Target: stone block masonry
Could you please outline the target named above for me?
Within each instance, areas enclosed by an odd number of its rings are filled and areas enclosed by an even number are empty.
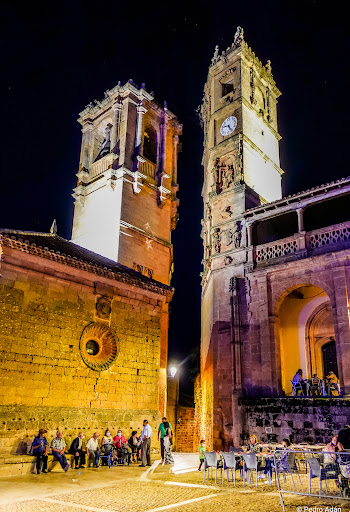
[[[180,452],[192,452],[197,450],[195,431],[196,426],[195,415],[195,411],[194,407],[181,407],[181,405],[178,409],[178,420],[176,432],[176,450]]]
[[[244,409],[246,420],[243,434],[255,434],[259,440],[268,440],[268,433],[276,435],[279,442],[284,438],[288,438],[295,443],[305,442],[316,443],[328,443],[334,434],[350,422],[350,399],[334,398],[247,398],[240,400],[239,406]]]
[[[57,429],[62,429],[65,436],[72,437],[81,429],[88,436],[97,430],[102,434],[107,427],[113,431],[122,428],[126,436],[142,427],[142,419],[147,418],[153,428],[157,426],[165,409],[165,373],[166,361],[161,333],[162,318],[167,312],[165,306],[169,287],[158,287],[156,282],[143,277],[137,283],[138,275],[124,267],[123,272],[129,272],[131,277],[122,281],[106,278],[84,270],[65,266],[61,262],[47,260],[38,255],[31,255],[1,245],[0,308],[0,450],[10,453],[26,452],[27,440],[33,438],[39,428],[47,428],[52,439]],[[107,305],[107,312],[98,306],[101,296]]]

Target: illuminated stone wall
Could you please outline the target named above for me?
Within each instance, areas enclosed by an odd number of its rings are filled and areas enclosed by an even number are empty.
[[[279,442],[284,438],[289,438],[293,442],[328,443],[333,435],[349,423],[350,399],[328,399],[326,405],[324,400],[315,398],[283,398],[275,399],[261,398],[257,399],[249,398],[241,400],[241,406],[245,408],[246,414],[246,424],[242,432],[254,434],[262,441],[268,441],[268,434],[276,435]]]
[[[151,287],[144,283],[130,282],[106,278],[95,272],[71,267],[49,259],[49,251],[43,251],[44,257],[30,254],[0,244],[1,255],[0,302],[0,413],[3,420],[0,431],[1,448],[15,452],[22,439],[33,436],[39,428],[47,428],[52,436],[56,428],[63,428],[72,436],[75,429],[86,429],[89,433],[107,428],[139,429],[145,417],[155,428],[164,412],[166,401],[166,361],[167,347],[162,346],[161,333],[163,317],[167,323],[167,299],[154,281]],[[111,355],[112,360],[107,369],[91,369],[82,359],[83,350],[80,345],[83,333],[87,333],[85,341],[91,336],[115,336],[116,353]],[[102,296],[110,306],[110,312],[97,310]],[[102,354],[96,356],[98,362],[104,363]]]

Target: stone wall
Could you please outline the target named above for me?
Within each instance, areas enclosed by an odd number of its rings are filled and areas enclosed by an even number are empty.
[[[161,327],[165,298],[155,292],[125,283],[106,279],[44,258],[5,248],[0,261],[1,270],[0,285],[0,414],[2,418],[0,436],[1,450],[16,452],[23,439],[32,438],[39,428],[46,428],[52,437],[57,427],[74,436],[76,431],[85,428],[89,435],[96,430],[124,428],[127,435],[132,428],[141,429],[143,417],[158,425],[165,408],[165,373],[164,350],[161,346]],[[106,328],[115,336],[117,350],[115,359],[107,369],[91,369],[82,358],[81,338],[84,329],[91,325]],[[102,294],[109,294],[110,313],[105,320],[98,316],[96,305]]]
[[[350,399],[334,398],[261,398],[257,399],[247,398],[240,400],[239,406],[245,410],[246,423],[242,433],[251,433],[256,435],[259,440],[268,440],[268,433],[277,435],[278,441],[281,442],[283,438],[288,438],[293,442],[300,442],[325,443],[329,441],[333,435],[350,422]]]
[[[180,406],[177,413],[178,419],[176,431],[176,450],[180,452],[192,452],[197,450],[198,448],[196,444],[195,429],[196,429],[195,410],[193,407],[182,407]]]
[[[73,439],[77,436],[78,432],[82,431],[85,437],[84,445],[94,432],[100,432],[100,440],[107,428],[111,431],[112,436],[116,435],[118,429],[121,429],[126,438],[130,437],[132,430],[137,430],[139,434],[142,427],[143,419],[147,419],[155,433],[160,421],[160,414],[158,410],[126,410],[68,407],[46,407],[40,406],[32,407],[20,405],[1,406],[0,439],[0,454],[23,454],[28,453],[33,439],[37,434],[40,427],[48,430],[46,436],[49,443],[56,435],[57,429],[61,430],[68,447]],[[152,451],[159,449],[155,434],[153,436]]]

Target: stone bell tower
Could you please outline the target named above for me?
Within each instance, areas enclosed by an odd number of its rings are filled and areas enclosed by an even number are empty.
[[[272,75],[270,61],[264,66],[244,41],[242,28],[238,27],[232,45],[220,54],[217,45],[209,70],[201,110],[204,133],[204,151],[203,155],[204,179],[202,193],[204,205],[204,217],[202,221],[202,234],[204,249],[202,281],[201,364],[201,376],[203,431],[201,435],[216,448],[235,438],[235,424],[240,421],[237,415],[237,398],[244,393],[239,348],[239,319],[233,317],[246,276],[246,266],[249,262],[246,248],[250,245],[249,230],[242,214],[249,208],[281,198],[281,171],[279,157],[279,135],[277,129],[277,99],[280,95]]]
[[[177,146],[182,127],[166,105],[162,108],[145,89],[144,84],[138,87],[130,80],[124,85],[119,84],[111,90],[106,91],[104,99],[90,104],[80,113],[79,121],[82,126],[82,143],[77,186],[74,190],[75,205],[72,238],[75,243],[166,284],[170,283],[173,261],[172,255],[171,232],[175,227],[177,218]]]

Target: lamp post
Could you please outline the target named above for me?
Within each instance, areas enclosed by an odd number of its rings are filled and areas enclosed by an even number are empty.
[[[168,421],[172,424],[174,437],[173,438],[173,450],[175,449],[176,443],[177,420],[178,416],[179,394],[179,373],[178,368],[174,365],[168,366],[167,379],[167,407],[166,416]]]

